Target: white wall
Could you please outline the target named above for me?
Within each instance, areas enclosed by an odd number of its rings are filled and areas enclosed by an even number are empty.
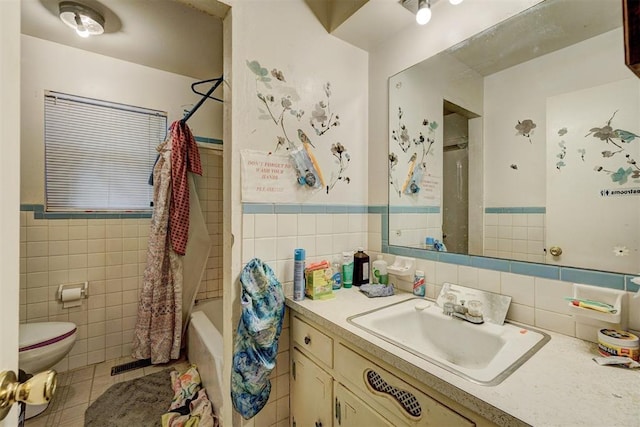
[[[165,111],[169,114],[169,123],[183,116],[183,109],[197,102],[201,97],[191,92],[190,86],[194,79],[69,47],[29,36],[21,35],[21,55],[22,59],[21,82],[21,160],[22,164],[21,185],[21,204],[44,204],[44,91],[49,90]],[[222,139],[222,116],[220,103],[208,101],[188,120],[194,135]]]
[[[326,177],[335,166],[330,150],[331,143],[341,142],[347,149],[351,159],[346,175],[352,180],[349,184],[339,182],[328,194],[324,191],[298,195],[296,202],[317,205],[366,205],[368,201],[368,142],[367,118],[368,100],[367,87],[368,73],[367,54],[328,34],[303,0],[281,1],[280,0],[235,2],[231,12],[232,24],[227,24],[232,39],[231,62],[225,69],[231,68],[232,94],[231,116],[232,150],[225,159],[230,169],[230,197],[225,202],[231,202],[229,226],[235,242],[232,251],[231,271],[225,284],[225,309],[233,311],[232,326],[234,331],[238,320],[240,285],[237,280],[244,263],[253,256],[265,257],[272,268],[277,268],[278,277],[285,282],[291,279],[293,247],[308,248],[309,257],[329,255],[340,250],[353,249],[353,242],[343,235],[334,241],[334,234],[342,235],[351,225],[351,215],[242,214],[240,159],[240,151],[244,149],[272,151],[281,130],[270,121],[259,119],[260,113],[255,74],[248,68],[246,62],[256,60],[269,71],[276,68],[284,74],[287,84],[275,81],[273,87],[291,87],[300,96],[295,105],[306,112],[301,120],[288,116],[285,121],[286,131],[293,141],[298,141],[297,128],[303,129],[316,146],[314,153]],[[288,367],[288,331],[284,329],[280,342],[278,359],[269,403],[253,420],[245,422],[228,408],[223,421],[227,424],[233,417],[235,425],[285,426],[289,424]],[[323,87],[326,82],[331,82],[331,110],[339,115],[340,125],[318,137],[308,123],[316,102],[326,99]],[[367,224],[366,214],[357,217],[355,233],[366,248]],[[230,365],[232,349],[228,345],[225,355],[226,366]],[[317,237],[324,243],[319,250]]]
[[[371,170],[386,171],[389,130],[388,121],[388,79],[395,74],[513,15],[539,2],[540,0],[468,0],[453,8],[446,2],[440,2],[434,6],[433,18],[429,24],[423,27],[416,25],[398,34],[370,52],[369,71],[369,133],[370,137],[369,166]],[[380,188],[387,188],[387,174],[380,173],[370,176],[370,194],[369,203],[373,205],[387,205],[388,194]]]

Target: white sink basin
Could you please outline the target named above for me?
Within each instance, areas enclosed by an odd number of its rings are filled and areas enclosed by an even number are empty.
[[[415,298],[347,318],[350,323],[378,337],[464,378],[477,383],[487,385],[497,385],[513,372],[546,343],[551,338],[542,332],[508,323],[501,325],[486,322],[482,324],[474,324],[443,314],[441,308],[420,298]]]

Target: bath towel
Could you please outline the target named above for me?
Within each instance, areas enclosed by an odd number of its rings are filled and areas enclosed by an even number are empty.
[[[275,365],[279,337],[282,329],[282,323],[285,309],[283,289],[271,268],[259,259],[253,259],[245,267],[240,276],[242,291],[241,297],[242,311],[234,341],[234,348],[231,383],[231,395],[234,407],[245,419],[252,418],[264,407],[268,400],[271,388],[269,376]]]

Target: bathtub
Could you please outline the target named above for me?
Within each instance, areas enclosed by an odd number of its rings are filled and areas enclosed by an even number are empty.
[[[194,306],[187,331],[187,356],[189,361],[197,366],[203,385],[213,405],[215,413],[220,415],[222,406],[222,378],[223,358],[222,317],[223,309],[222,298],[217,298],[198,303]]]

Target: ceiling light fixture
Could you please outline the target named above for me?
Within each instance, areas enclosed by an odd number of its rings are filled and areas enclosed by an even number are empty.
[[[432,14],[430,6],[430,0],[418,0],[418,10],[416,14],[416,22],[420,25],[425,25],[430,21]]]
[[[102,15],[96,11],[84,5],[70,1],[64,1],[59,4],[59,14],[60,18],[66,25],[75,30],[78,35],[85,38],[90,36],[103,34],[105,21]]]
[[[450,4],[455,5],[457,5],[463,2],[463,0],[449,0]]]

